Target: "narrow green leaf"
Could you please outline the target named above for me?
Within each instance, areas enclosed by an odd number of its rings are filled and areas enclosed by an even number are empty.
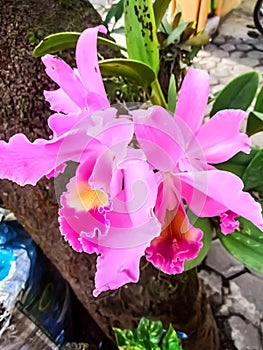
[[[190,22],[189,22],[187,27],[186,28],[181,37],[181,42],[186,42],[196,31],[196,22],[194,21]]]
[[[37,45],[33,51],[33,57],[40,57],[46,54],[51,54],[59,52],[66,49],[75,48],[78,40],[81,33],[75,32],[62,32],[53,34],[46,37]],[[110,40],[103,37],[98,37],[98,44],[106,45],[118,51],[123,50],[127,50],[121,46]]]
[[[181,12],[177,12],[173,19],[173,21],[171,25],[171,31],[175,29],[177,27],[178,27],[179,24],[182,20],[182,14]],[[166,18],[167,20],[167,17]]]
[[[105,24],[108,25],[112,18],[115,18],[115,23],[122,17],[124,9],[124,0],[120,0],[117,4],[113,4],[109,10],[104,21]]]
[[[157,35],[153,9],[152,0],[146,0],[142,1],[134,0],[125,0],[124,3],[125,30],[128,55],[129,58],[143,62],[149,66],[155,72],[156,76],[159,70],[159,55]]]
[[[231,234],[225,236],[225,235],[220,234],[219,238],[224,246],[229,252],[231,254],[245,265],[250,268],[258,272],[263,274],[263,232],[248,221],[243,218],[239,218],[240,226],[238,230]]]
[[[259,79],[257,72],[251,71],[253,72],[248,72],[239,76],[231,81],[220,93],[216,99],[213,106],[212,110],[210,114],[212,116],[219,111],[225,109],[238,109],[247,110],[254,98],[257,90]]]
[[[40,57],[46,55],[44,54],[49,54],[56,53],[65,49],[71,48],[75,48],[75,47],[80,35],[80,33],[76,32],[59,32],[61,33],[52,34],[46,37],[37,45],[33,51],[33,56],[36,57]]]
[[[160,85],[158,79],[155,79],[151,86],[152,88],[151,100],[152,104],[161,106],[165,108],[165,109],[169,108],[167,106],[166,100],[165,99]]]
[[[198,255],[195,259],[189,260],[184,263],[184,271],[187,271],[199,265],[204,259],[207,255],[210,247],[213,234],[213,229],[210,220],[206,218],[197,218],[194,214],[189,211],[188,211],[187,215],[188,214],[190,222],[195,226],[193,227],[200,228],[203,232],[203,239],[202,237],[203,246],[200,250]]]
[[[188,22],[184,22],[180,24],[179,24],[177,28],[176,28],[170,33],[168,37],[164,42],[164,46],[169,46],[171,44],[178,44],[180,41],[181,36],[185,30],[188,26],[189,23]]]
[[[99,62],[100,69],[103,76],[107,77],[112,76],[121,76],[137,82],[139,84],[146,90],[148,89],[155,80],[155,74],[151,68],[145,64],[141,62],[135,60],[125,59],[110,59],[104,60]]]
[[[175,76],[173,73],[170,78],[169,86],[168,91],[168,110],[173,114],[175,110],[177,100],[177,96],[176,83]]]
[[[161,23],[161,31],[168,35],[172,32],[173,29],[176,29],[174,28],[172,28],[171,24],[168,22],[167,17],[164,17]],[[180,15],[179,13],[178,17],[175,18],[178,19],[179,17],[179,23],[180,21],[179,15],[180,17]]]
[[[162,344],[162,350],[183,350],[179,343],[179,339],[176,332],[171,324],[170,324],[167,332],[164,337]]]
[[[161,23],[162,19],[164,16],[171,0],[155,0],[154,4],[153,5],[154,14],[155,18],[156,28],[159,28],[159,26]]]
[[[258,132],[263,131],[263,89],[262,87],[257,97],[254,109],[254,111],[249,114],[247,124],[247,128],[246,133],[250,136]]]
[[[245,185],[245,189],[246,191],[253,190],[258,192],[262,197],[263,199],[263,149],[260,149],[259,151],[251,161],[247,167],[247,168],[243,175],[243,181]]]
[[[263,131],[263,113],[261,112],[254,111],[250,113],[249,113],[246,132],[248,136],[252,136],[254,134],[258,132]]]

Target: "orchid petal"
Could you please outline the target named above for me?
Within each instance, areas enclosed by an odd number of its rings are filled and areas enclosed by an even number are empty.
[[[98,63],[97,54],[97,38],[98,32],[107,34],[107,30],[105,26],[101,25],[96,27],[86,29],[81,35],[77,43],[76,50],[76,60],[78,69],[81,79],[84,84],[91,92],[95,93],[100,96],[107,103],[102,107],[108,107],[109,105]]]
[[[250,194],[242,191],[244,186],[239,177],[229,172],[217,170],[210,170],[191,173],[184,173],[178,174],[178,178],[181,182],[182,188],[182,195],[186,200],[190,208],[197,216],[204,217],[211,217],[223,214],[229,210],[236,214],[245,218],[250,221],[263,230],[263,221],[261,213],[261,205],[255,201]]]
[[[179,201],[178,203],[177,193],[179,189],[174,186],[174,184],[173,177],[169,173],[163,175],[160,183],[158,189],[158,194],[154,211],[156,216],[162,225],[163,227],[165,223],[165,218],[167,210],[170,211],[174,211],[178,207]]]
[[[112,108],[109,108],[102,111],[98,111],[92,114],[92,118],[97,124],[93,128],[89,128],[87,134],[93,138],[97,139],[102,144],[114,153],[117,162],[121,162],[126,155],[128,145],[131,141],[133,136],[134,131],[134,127],[133,122],[126,118],[116,118],[116,110]]]
[[[82,246],[79,239],[79,234],[75,231],[73,229],[68,223],[65,218],[64,219],[63,213],[60,208],[59,213],[60,232],[63,235],[65,239],[74,250],[78,252],[82,252],[83,250]]]
[[[212,164],[219,163],[226,161],[240,151],[247,153],[250,151],[250,140],[247,135],[239,132],[241,123],[243,121],[247,114],[240,110],[225,110],[219,112],[205,124],[200,129],[196,134],[196,138],[200,145],[204,153],[207,162]],[[189,148],[190,155],[192,152],[191,145],[190,143]]]
[[[103,212],[98,212],[97,208],[93,208],[86,212],[85,206],[82,202],[81,193],[79,193],[78,184],[75,176],[70,181],[67,186],[67,191],[60,197],[61,207],[60,211],[60,215],[67,224],[71,229],[70,233],[74,232],[74,235],[71,236],[67,235],[66,237],[69,242],[73,245],[77,237],[82,246],[84,251],[88,253],[98,252],[98,236],[104,236],[108,233],[109,229],[109,224],[105,215],[105,211]],[[79,198],[78,205],[77,207],[76,203]]]
[[[77,126],[81,119],[88,116],[88,112],[82,112],[78,114],[76,114],[66,115],[57,113],[50,116],[48,120],[48,124],[50,128],[53,132],[53,139],[55,139],[70,131],[75,127]]]
[[[44,95],[46,100],[50,103],[50,109],[55,111],[57,112],[61,112],[69,114],[70,113],[77,113],[80,109],[78,105],[72,101],[65,91],[63,89],[59,88],[59,89],[52,91],[44,91]]]
[[[184,261],[193,259],[197,256],[202,245],[201,239],[203,234],[202,231],[191,226],[189,222],[182,203],[178,208],[174,218],[170,222],[161,233],[159,237],[155,238],[151,243],[150,247],[146,249],[146,259],[159,269],[168,274],[182,273],[184,268]]]
[[[178,101],[176,106],[175,115],[183,120],[194,133],[199,129],[202,123],[206,110],[209,93],[209,76],[207,72],[203,70],[197,69],[191,67],[185,77],[179,93]]]
[[[220,224],[221,232],[224,234],[228,234],[234,232],[239,226],[239,221],[235,220],[238,216],[238,215],[230,211],[227,211],[227,212],[220,215]]]
[[[98,257],[97,262],[97,271],[95,277],[95,289],[93,295],[96,297],[101,293],[108,290],[113,290],[118,288],[129,282],[137,283],[139,280],[140,269],[139,266],[141,257],[144,253],[146,245],[141,245],[136,247],[128,249],[103,249],[102,254]]]
[[[74,103],[82,109],[88,108],[87,98],[88,94],[88,90],[84,86],[78,77],[70,66],[60,58],[48,54],[43,57],[42,60],[46,67],[46,72],[49,77],[59,85],[61,89],[65,92]],[[63,105],[63,100],[59,103]],[[67,98],[66,104],[68,100]]]
[[[26,184],[34,185],[45,175],[47,175],[56,168],[56,161],[57,151],[61,143],[52,143],[52,141],[48,141],[43,139],[39,139],[32,143],[22,134],[18,134],[9,139],[8,143],[0,140],[0,178],[4,179],[5,178],[13,181],[22,186]]]
[[[162,171],[166,171],[174,169],[179,158],[183,151],[184,144],[182,135],[182,131],[180,127],[166,110],[160,107],[154,107],[147,110],[140,110],[132,111],[131,113],[133,117],[135,125],[135,134],[140,145],[146,155],[149,162],[153,167]]]
[[[89,118],[82,118],[75,128],[57,138],[56,131],[60,134],[60,130],[53,125],[55,134],[55,138],[50,140],[38,139],[32,143],[22,134],[18,134],[10,138],[9,142],[0,141],[0,178],[6,178],[15,182],[21,185],[30,184],[35,185],[40,178],[46,175],[49,177],[52,175],[56,175],[64,169],[64,163],[69,160],[78,162],[86,151],[89,145],[98,144],[98,141],[87,135],[87,130],[90,126],[91,122]]]

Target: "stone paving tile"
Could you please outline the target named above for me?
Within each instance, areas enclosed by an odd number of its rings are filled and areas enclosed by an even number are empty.
[[[219,67],[213,70],[213,76],[215,76],[217,78],[225,77],[229,77],[230,73],[229,71],[229,67],[228,67],[225,65],[221,64]]]
[[[244,52],[236,51],[232,52],[230,54],[231,60],[233,58],[237,58],[244,57]]]
[[[220,49],[224,50],[225,51],[230,52],[236,50],[236,46],[232,44],[228,43],[224,43],[226,44],[220,45]]]
[[[222,245],[219,240],[214,240],[211,245],[211,247],[208,255],[205,262],[205,265],[222,275],[223,277],[228,278],[232,277],[237,274],[243,271],[244,269],[244,265],[238,261],[228,253]]]
[[[229,52],[219,49],[217,49],[213,51],[213,55],[219,58],[224,58],[229,57]]]
[[[226,39],[225,36],[217,36],[214,40],[213,38],[213,43],[217,45],[221,45],[226,43]]]
[[[260,61],[258,59],[247,57],[243,57],[245,58],[240,58],[239,61],[243,65],[250,67],[255,67],[260,64]]]
[[[253,50],[247,53],[247,58],[249,58],[262,59],[263,57],[263,52],[255,50]]]
[[[233,78],[239,75],[247,72],[252,70],[252,68],[248,66],[246,66],[242,64],[240,64],[236,65],[233,69],[232,74],[233,72]],[[240,62],[242,62],[241,60]]]
[[[240,290],[242,291],[242,295],[250,302],[254,304],[261,315],[262,320],[263,318],[263,280],[256,277],[249,273],[246,273],[233,279],[231,282],[234,283],[239,286]]]
[[[262,349],[260,336],[258,331],[255,327],[238,316],[232,316],[228,319],[227,323],[231,330],[230,331],[230,335],[234,343],[234,344],[238,350],[260,350]]]
[[[257,50],[262,51],[263,51],[263,43],[258,43],[260,44],[255,44],[254,46]]]
[[[252,50],[253,48],[252,46],[248,44],[243,44],[243,43],[241,44],[237,44],[236,47],[237,50],[242,52],[246,52]]]

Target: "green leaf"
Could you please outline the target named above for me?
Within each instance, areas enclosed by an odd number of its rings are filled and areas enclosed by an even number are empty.
[[[170,23],[168,22],[167,17],[164,17],[161,23],[161,31],[166,34],[169,35],[172,31],[173,29]],[[176,20],[178,20],[178,25],[180,21],[181,16],[180,18],[181,13],[180,13],[176,15]]]
[[[210,38],[208,34],[204,32],[201,32],[199,33],[193,37],[189,39],[185,42],[186,45],[193,46],[203,46],[209,43]]]
[[[115,333],[115,337],[117,345],[120,346],[126,345],[130,343],[132,342],[130,341],[134,341],[134,334],[132,330],[126,329],[113,328],[113,329]]]
[[[231,81],[220,93],[216,99],[213,106],[212,110],[210,114],[212,116],[219,111],[225,109],[238,109],[247,110],[254,98],[257,90],[259,79],[257,72],[251,71],[253,72],[248,72],[239,76]]]
[[[142,86],[146,91],[155,80],[155,74],[151,68],[145,64],[141,62],[133,60],[127,59],[110,59],[104,60],[99,62],[100,69],[102,75],[106,77],[113,76],[120,76],[125,77],[136,82]]]
[[[211,244],[213,233],[213,228],[209,219],[205,218],[200,218],[196,217],[193,213],[188,210],[188,212],[187,212],[190,222],[195,226],[193,227],[200,228],[203,232],[204,234],[202,239],[203,245],[203,246],[200,250],[198,256],[194,259],[186,261],[185,260],[184,267],[184,271],[187,271],[199,265],[204,259],[207,255]]]
[[[62,32],[53,34],[46,37],[37,45],[33,51],[33,57],[39,57],[43,56],[47,54],[51,54],[59,52],[66,49],[75,48],[78,40],[81,33],[75,32]],[[117,44],[113,41],[107,39],[103,37],[98,37],[98,43],[102,45],[106,45],[118,51],[122,50],[126,50],[125,48]]]
[[[260,150],[253,148],[252,148],[249,154],[246,154],[242,152],[237,153],[236,155],[227,161],[219,164],[216,164],[215,167],[220,170],[223,170],[231,172],[241,178],[243,177],[244,171],[245,173],[247,167],[251,161],[258,152]]]
[[[254,109],[255,111],[262,112],[263,114],[263,87],[262,87],[259,93],[258,93]]]
[[[124,0],[120,0],[117,4],[113,4],[108,12],[104,21],[105,24],[108,25],[111,19],[114,18],[115,18],[115,23],[122,17],[124,9]]]
[[[181,12],[177,12],[173,19],[171,26],[171,28],[170,32],[176,28],[182,20],[182,14]],[[167,16],[166,18],[167,24],[169,24],[167,20]]]
[[[245,265],[250,268],[258,272],[263,274],[263,232],[252,224],[251,222],[243,218],[239,218],[240,226],[238,230],[231,234],[225,236],[225,235],[220,234],[219,238],[224,246],[229,252],[231,254]]]
[[[153,5],[154,14],[156,26],[157,29],[161,23],[162,19],[164,16],[171,0],[155,0],[155,1]]]
[[[261,112],[254,111],[250,113],[248,117],[247,126],[246,132],[248,136],[250,136],[258,132],[263,131],[263,113]]]
[[[167,332],[164,337],[162,344],[162,350],[183,350],[179,343],[179,339],[174,329],[171,324],[170,324]]]
[[[165,99],[160,85],[158,79],[155,79],[151,87],[152,87],[152,91],[151,98],[150,98],[153,105],[158,105],[164,107],[165,109],[169,108],[167,106],[166,100]]]
[[[125,0],[124,5],[125,27],[126,39],[128,55],[129,58],[143,62],[149,66],[155,72],[156,76],[159,70],[159,55],[157,35],[153,9],[152,0],[146,0],[142,1],[134,0]]]
[[[257,97],[254,109],[254,111],[250,113],[248,117],[247,128],[246,133],[250,136],[258,132],[263,131],[263,89],[262,87]]]
[[[165,47],[170,45],[171,44],[178,44],[180,41],[181,36],[187,27],[188,27],[189,23],[188,22],[184,22],[180,24],[179,24],[177,28],[176,28],[170,33],[168,37],[164,42],[163,44]]]
[[[168,110],[173,114],[175,110],[176,107],[177,97],[176,83],[175,76],[173,73],[170,78],[169,86],[168,91]]]
[[[140,321],[137,330],[137,336],[138,340],[143,344],[144,340],[149,340],[151,346],[151,350],[153,345],[154,345],[158,346],[163,334],[163,326],[161,321],[152,321],[147,319],[143,317]]]
[[[263,199],[263,149],[260,149],[253,159],[252,159],[243,175],[243,181],[245,185],[245,189],[246,191],[253,190],[258,192],[262,197]]]

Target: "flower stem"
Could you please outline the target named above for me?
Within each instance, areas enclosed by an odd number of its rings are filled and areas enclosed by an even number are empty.
[[[158,79],[155,79],[151,86],[152,87],[151,102],[155,105],[159,105],[167,109],[168,108],[167,103],[164,96],[160,85]]]

